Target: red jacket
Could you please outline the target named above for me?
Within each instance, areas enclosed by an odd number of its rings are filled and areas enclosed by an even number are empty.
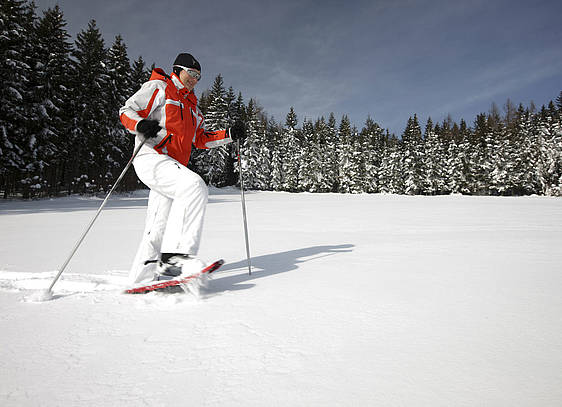
[[[139,91],[129,98],[119,112],[121,122],[131,133],[136,134],[136,124],[143,119],[157,120],[162,128],[155,139],[149,139],[147,143],[152,142],[154,150],[159,153],[168,155],[184,165],[188,164],[192,146],[203,149],[227,144],[232,141],[225,130],[210,132],[205,130],[203,117],[197,106],[197,98],[193,92],[188,91],[181,82],[176,74],[166,75],[162,69],[156,68],[152,73],[150,80],[144,84]]]

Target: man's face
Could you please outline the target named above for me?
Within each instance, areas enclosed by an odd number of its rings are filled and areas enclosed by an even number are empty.
[[[179,78],[181,79],[180,80],[189,91],[192,91],[197,83],[200,77],[200,71],[199,71],[195,69],[191,69],[187,70],[183,69],[180,73]]]

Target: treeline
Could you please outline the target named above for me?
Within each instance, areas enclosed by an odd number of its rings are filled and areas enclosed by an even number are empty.
[[[552,102],[535,112],[533,107],[515,107],[508,101],[504,116],[494,104],[488,113],[479,114],[470,128],[463,119],[458,124],[449,119],[435,125],[429,118],[423,132],[416,115],[410,118],[400,139],[390,134],[369,117],[361,131],[353,127],[345,115],[337,125],[334,115],[314,121],[305,120],[301,127],[297,127],[297,116],[291,108],[283,127],[256,117],[249,105],[248,114],[249,137],[244,142],[243,155],[247,182],[252,189],[301,192],[379,193],[438,195],[456,193],[475,195],[562,195],[562,91],[556,105]]]
[[[508,101],[503,116],[495,106],[488,113],[479,115],[470,127],[463,121],[457,124],[450,120],[435,124],[429,120],[422,131],[416,115],[410,118],[400,139],[369,118],[361,130],[355,129],[345,115],[337,123],[333,114],[313,121],[305,119],[301,126],[292,107],[282,125],[269,117],[254,100],[244,103],[242,94],[224,86],[223,79],[219,74],[210,90],[203,92],[199,102],[209,130],[223,129],[241,118],[247,125],[247,138],[243,140],[242,157],[247,187],[260,190],[357,193],[442,194],[453,193],[507,195],[538,194],[560,195],[562,180],[562,93],[556,100],[536,111],[533,106],[516,108]],[[94,20],[71,43],[62,11],[57,7],[44,11],[39,18],[33,4],[17,0],[0,0],[0,70],[3,79],[0,89],[0,191],[4,197],[38,197],[64,194],[106,192],[128,161],[133,148],[133,138],[119,123],[118,110],[149,76],[150,72],[141,56],[131,64],[124,41],[119,35],[108,48]],[[236,184],[238,179],[233,144],[219,149],[194,150],[190,166],[210,184],[221,187]],[[129,172],[119,189],[130,190],[142,187],[133,170]]]
[[[232,89],[225,90],[222,77],[218,75],[210,92],[202,96],[202,108],[206,115],[207,125],[212,129],[224,128],[239,116],[245,121],[248,129],[247,136],[242,145],[242,160],[246,185],[251,189],[297,192],[379,193],[438,195],[456,193],[476,195],[562,195],[562,91],[557,99],[537,111],[534,106],[515,106],[508,99],[502,115],[494,103],[489,112],[478,115],[471,127],[462,119],[458,125],[449,118],[440,123],[434,123],[429,118],[423,131],[416,115],[410,117],[401,138],[396,138],[369,117],[361,131],[352,126],[345,114],[338,123],[333,114],[316,120],[306,120],[299,126],[295,111],[291,107],[283,126],[270,119],[252,99],[247,106],[241,103],[241,96],[235,101]],[[233,146],[196,153],[193,167],[210,183],[216,186],[232,185],[235,181],[232,150]]]

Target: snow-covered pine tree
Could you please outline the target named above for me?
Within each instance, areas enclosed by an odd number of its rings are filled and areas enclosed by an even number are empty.
[[[542,193],[546,195],[558,196],[562,196],[562,116],[551,101],[547,110],[544,106],[538,116],[537,121],[538,145],[541,146],[538,166],[540,181],[542,185]]]
[[[246,124],[247,130],[241,153],[241,158],[244,174],[245,187],[249,189],[264,190],[268,190],[271,173],[270,158],[265,139],[265,131],[258,116],[259,111],[255,101],[250,98],[246,111]]]
[[[338,155],[337,151],[338,139],[338,133],[335,116],[331,112],[325,127],[324,125],[319,133],[320,142],[323,147],[322,162],[322,173],[323,175],[320,190],[324,192],[337,192],[339,188],[338,183]]]
[[[445,168],[447,183],[446,190],[455,193],[470,193],[467,178],[469,162],[468,160],[469,142],[471,135],[470,130],[465,121],[461,118],[458,137],[451,140],[446,148],[446,163]]]
[[[284,177],[283,167],[285,155],[285,148],[282,138],[282,128],[273,120],[271,120],[268,126],[267,135],[268,133],[269,148],[271,152],[271,177],[270,188],[275,191],[283,191]]]
[[[443,194],[448,194],[452,192],[452,184],[453,186],[452,173],[456,158],[456,153],[458,149],[457,144],[462,139],[460,128],[456,122],[453,121],[449,114],[443,124],[443,128],[440,133],[437,133],[442,144],[441,159],[440,165],[443,169],[442,171],[443,179],[441,183],[443,189],[438,193]]]
[[[231,159],[231,155],[227,147],[223,146],[207,150],[198,155],[198,166],[201,175],[205,181],[214,186],[221,187],[226,185],[229,178],[228,169],[232,170]],[[209,93],[207,111],[205,115],[205,130],[212,131],[222,130],[230,126],[227,96],[224,86],[222,75],[218,74]]]
[[[335,181],[333,178],[329,180],[330,172],[330,167],[327,163],[331,162],[331,157],[335,152],[334,150],[330,150],[330,139],[334,138],[331,131],[336,129],[330,127],[323,115],[315,124],[314,129],[318,150],[317,161],[318,159],[318,165],[317,184],[315,188],[316,192],[331,192]],[[335,125],[335,119],[332,114],[331,116],[334,127]]]
[[[188,164],[188,168],[195,172],[203,178],[205,179],[205,174],[207,170],[206,154],[206,150],[200,149],[192,148],[191,153],[190,160]],[[210,90],[207,90],[201,92],[201,94],[198,98],[198,107],[202,113],[205,118],[210,101],[210,97],[209,96]],[[154,68],[150,71],[152,72]]]
[[[354,149],[351,125],[350,121],[347,115],[343,115],[340,124],[338,134],[337,152],[338,154],[338,177],[339,193],[351,193],[355,191],[354,179],[355,177]]]
[[[118,34],[107,54],[107,66],[109,78],[108,87],[109,98],[107,102],[108,114],[108,128],[110,137],[107,143],[107,152],[105,160],[107,166],[105,184],[107,187],[111,187],[116,178],[122,169],[126,164],[134,148],[134,137],[122,126],[119,116],[119,109],[125,102],[137,89],[137,84],[133,82],[132,72],[126,46],[123,41],[122,37]],[[120,188],[124,190],[133,189],[139,185],[136,177],[133,170],[127,174],[127,178],[121,183]]]
[[[237,121],[245,121],[245,106],[241,92],[239,92],[237,98],[233,88],[229,87],[226,98],[228,106],[228,118],[229,126],[233,125]],[[230,157],[230,162],[227,168],[227,185],[236,185],[238,182],[238,169],[236,147],[234,143],[232,143],[226,147],[229,151]],[[240,141],[243,143],[244,139]]]
[[[236,96],[234,90],[232,86],[230,86],[226,92],[225,99],[227,105],[228,115],[228,121],[229,125],[232,125],[236,120],[237,119],[235,110],[234,109],[236,101]]]
[[[40,192],[44,194],[54,195],[58,194],[63,183],[69,145],[66,136],[69,130],[70,114],[67,107],[72,96],[67,80],[71,64],[70,59],[72,48],[66,28],[66,23],[60,8],[56,5],[54,9],[47,9],[36,24],[37,40],[36,54],[37,60],[34,72],[34,108],[32,125],[35,129],[37,147],[35,161],[35,174],[40,180],[33,185],[42,187],[34,193]]]
[[[236,183],[236,178],[235,167],[237,158],[236,157],[236,148],[234,142],[225,147],[227,152],[227,157],[225,171],[226,175],[225,184],[226,186],[235,185]],[[231,127],[238,119],[238,115],[234,109],[236,101],[236,96],[234,90],[232,86],[230,86],[226,94],[225,98],[227,105],[227,127]]]
[[[106,180],[107,169],[106,158],[108,152],[112,147],[110,125],[111,112],[106,109],[106,102],[109,98],[109,77],[106,63],[107,53],[102,36],[94,20],[90,20],[87,28],[77,35],[74,52],[74,70],[73,85],[75,89],[80,89],[80,92],[75,92],[73,103],[73,128],[70,134],[73,150],[69,151],[69,155],[74,166],[73,177],[69,191],[84,192],[101,190]]]
[[[404,180],[402,172],[402,164],[401,145],[394,135],[392,137],[388,136],[388,142],[383,152],[378,177],[378,182],[381,193],[404,194]]]
[[[419,194],[422,190],[423,184],[422,161],[423,153],[423,142],[421,129],[418,122],[417,115],[410,117],[407,125],[402,137],[403,173],[406,194],[413,195]]]
[[[391,151],[390,146],[386,146],[382,153],[381,158],[381,162],[378,171],[378,176],[377,180],[378,190],[377,192],[385,194],[392,193],[392,174]]]
[[[539,180],[540,176],[537,170],[540,166],[539,160],[541,148],[537,130],[532,122],[530,112],[520,104],[517,112],[517,116],[515,120],[514,137],[515,149],[511,158],[512,162],[512,166],[513,194],[518,195],[536,194],[540,193],[541,186]]]
[[[201,95],[198,98],[198,106],[204,116],[206,115],[210,101],[209,95],[210,91],[209,89],[202,91]]]
[[[487,156],[489,151],[488,143],[489,131],[486,114],[482,113],[477,115],[474,124],[474,128],[468,149],[468,171],[467,178],[470,194],[482,195],[488,193],[489,175],[491,171],[490,162]]]
[[[241,120],[245,122],[247,121],[246,107],[241,92],[239,92],[236,100],[233,105],[229,108],[229,116],[232,121]]]
[[[515,134],[518,127],[518,122],[519,116],[518,109],[514,103],[508,98],[504,105],[503,109],[505,113],[503,119],[503,123],[506,130],[508,134],[513,135]]]
[[[486,167],[490,169],[485,184],[487,184],[488,192],[493,195],[509,195],[511,187],[511,179],[512,172],[511,163],[512,149],[511,134],[508,133],[497,110],[493,106],[488,117],[488,132],[486,136],[485,159]]]
[[[315,159],[316,163],[314,165],[316,169],[315,182],[314,188],[315,192],[325,192],[329,191],[326,187],[325,177],[326,179],[325,168],[325,163],[327,151],[326,140],[327,128],[327,124],[323,116],[315,122],[313,129],[316,145],[316,154]]]
[[[35,16],[34,6],[18,0],[1,0],[0,5],[0,74],[2,78],[0,89],[0,177],[5,198],[11,194],[25,190],[24,194],[29,194],[33,181],[29,176],[33,169],[32,163],[37,146],[35,136],[30,133],[28,126],[33,104],[30,85],[33,76],[35,38],[33,25]],[[32,167],[28,168],[31,163]]]
[[[262,182],[264,186],[264,190],[271,190],[271,177],[272,167],[271,163],[272,157],[270,146],[270,142],[268,138],[268,120],[266,114],[260,113],[261,118],[260,123],[260,152],[261,172]]]
[[[310,172],[312,154],[311,149],[314,137],[314,126],[305,116],[301,131],[302,138],[300,146],[300,157],[298,174],[300,174],[299,179],[299,185],[298,190],[300,191],[309,192],[314,182]]]
[[[138,91],[144,82],[148,81],[150,77],[151,72],[147,69],[146,64],[141,55],[133,63],[131,69],[131,75],[132,91],[134,92]]]
[[[298,192],[300,184],[299,174],[301,157],[300,136],[297,126],[298,123],[296,114],[292,106],[286,117],[285,126],[282,133],[282,142],[285,146],[283,166],[284,179],[283,190],[291,192]]]
[[[351,175],[352,193],[362,193],[366,187],[368,180],[366,179],[365,162],[368,158],[364,152],[368,148],[367,144],[367,140],[364,140],[358,130],[357,127],[353,126],[351,132],[352,136],[351,139],[352,161]]]
[[[435,132],[431,118],[428,118],[425,130],[424,140],[425,148],[425,153],[422,159],[423,177],[424,175],[422,193],[430,195],[438,195],[443,193],[445,189],[446,170],[445,165],[446,160],[445,153],[445,145],[440,135]]]
[[[321,183],[322,175],[321,151],[315,129],[315,127],[311,121],[305,119],[303,124],[302,135],[303,133],[301,160],[300,161],[300,190],[311,192],[319,192]]]
[[[26,43],[20,51],[25,67],[24,72],[13,71],[12,76],[24,73],[21,94],[23,98],[20,103],[20,109],[27,116],[27,121],[20,124],[21,128],[20,134],[24,138],[19,140],[19,145],[23,147],[22,159],[23,163],[19,170],[19,187],[24,198],[28,198],[46,192],[47,181],[43,179],[42,170],[45,166],[41,152],[45,152],[53,156],[56,150],[53,145],[48,142],[42,151],[41,138],[42,128],[41,123],[44,113],[39,104],[39,99],[37,94],[39,70],[44,66],[39,59],[39,50],[36,26],[35,3],[25,5],[23,18],[18,22],[26,35]]]
[[[361,132],[362,147],[363,174],[362,191],[369,193],[379,192],[379,187],[378,183],[379,173],[384,147],[384,140],[382,128],[369,116],[366,121],[365,125]]]

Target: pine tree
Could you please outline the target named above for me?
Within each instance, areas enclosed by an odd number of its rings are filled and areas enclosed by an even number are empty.
[[[239,92],[236,101],[229,110],[229,115],[232,121],[241,120],[245,122],[247,121],[246,107],[241,92]]]
[[[21,157],[23,162],[19,169],[19,188],[24,198],[28,198],[37,195],[46,189],[47,183],[42,177],[42,171],[44,167],[42,152],[49,151],[52,156],[56,148],[48,141],[45,150],[40,142],[42,130],[41,122],[45,115],[45,111],[41,108],[37,94],[39,73],[44,64],[39,60],[39,49],[36,26],[35,5],[31,4],[24,6],[22,19],[18,21],[26,36],[26,42],[20,50],[21,61],[26,65],[21,71],[14,71],[11,76],[20,76],[21,84],[20,90],[22,98],[19,104],[19,111],[23,115],[19,118],[27,117],[27,121],[19,123],[17,132],[19,136],[18,144],[24,148]],[[12,31],[11,35],[16,34]]]
[[[2,77],[2,83],[0,87],[0,171],[5,197],[23,188],[28,196],[33,180],[28,176],[33,170],[32,164],[37,146],[35,135],[31,135],[27,126],[34,102],[31,93],[30,83],[36,62],[33,58],[34,54],[35,37],[33,25],[35,16],[34,11],[34,6],[18,0],[3,0],[0,4],[0,73]]]
[[[313,126],[314,142],[311,148],[311,160],[310,169],[314,172],[311,174],[312,180],[312,185],[311,187],[314,192],[331,192],[331,185],[327,182],[326,161],[330,153],[327,143],[329,128],[324,117],[319,118]]]
[[[122,37],[118,34],[107,54],[107,67],[109,80],[107,89],[109,98],[107,101],[109,138],[107,141],[106,149],[107,153],[105,158],[106,166],[106,178],[104,184],[107,186],[111,186],[117,176],[127,162],[134,147],[134,137],[122,126],[119,116],[119,109],[124,105],[126,101],[137,89],[137,84],[133,81],[132,72],[126,46],[123,41]],[[139,183],[132,170],[125,181],[121,183],[121,189],[131,189],[138,187]]]
[[[311,192],[319,192],[321,187],[322,173],[322,167],[321,154],[322,154],[313,123],[311,121],[305,120],[303,124],[302,135],[303,133],[302,149],[300,165],[300,190]]]
[[[552,108],[554,103],[550,102],[548,111],[543,107],[536,124],[537,144],[540,148],[537,167],[539,179],[542,186],[542,193],[546,195],[562,196],[562,117],[560,113]]]
[[[322,171],[323,175],[320,190],[324,192],[337,192],[339,188],[338,181],[338,173],[339,169],[337,148],[338,140],[336,124],[336,120],[334,114],[330,113],[328,121],[319,136],[320,139],[323,146]]]
[[[487,173],[488,177],[484,181],[488,189],[488,193],[495,195],[509,195],[511,169],[510,164],[511,148],[510,137],[500,117],[496,113],[493,105],[490,114],[487,119],[488,123],[487,127],[488,131],[485,138],[486,144],[484,147],[484,162],[487,168],[491,169]]]
[[[300,136],[297,126],[298,123],[296,114],[292,106],[286,118],[285,127],[282,133],[282,141],[285,146],[283,167],[284,179],[283,190],[291,192],[298,192],[300,184],[299,174],[301,157]]]
[[[425,130],[424,143],[425,143],[424,154],[422,159],[423,175],[423,193],[431,195],[438,195],[446,192],[446,180],[447,176],[446,165],[446,149],[445,144],[441,137],[434,131],[432,119],[428,118]],[[453,138],[451,144],[455,143]]]
[[[469,173],[469,150],[471,134],[469,129],[465,121],[461,119],[459,130],[459,140],[458,142],[454,140],[450,142],[447,148],[446,168],[447,180],[446,190],[454,193],[461,193],[466,194],[470,193],[470,190],[467,178]]]
[[[520,195],[535,194],[539,194],[541,189],[540,180],[540,175],[538,171],[540,164],[541,142],[538,137],[538,133],[532,121],[530,112],[520,105],[517,114],[517,127],[514,135],[515,149],[511,158],[513,170],[512,176],[514,183],[514,194]]]
[[[268,132],[269,146],[271,153],[271,179],[270,186],[272,190],[282,192],[285,178],[283,168],[285,156],[285,146],[282,139],[282,128],[273,121],[268,125]]]
[[[338,164],[337,176],[338,182],[338,192],[343,193],[352,193],[352,163],[353,157],[352,142],[351,125],[349,119],[346,115],[343,115],[339,127],[336,147]]]
[[[368,116],[364,128],[362,129],[360,137],[362,142],[361,145],[362,160],[363,166],[362,170],[363,176],[361,190],[368,193],[379,192],[379,187],[378,183],[379,173],[384,147],[384,140],[382,128]]]
[[[198,156],[198,166],[201,172],[200,173],[205,181],[214,186],[221,187],[227,185],[228,181],[230,177],[228,172],[233,170],[230,153],[226,146],[223,146],[207,150]],[[230,125],[228,104],[222,76],[218,74],[209,93],[207,111],[205,115],[205,126],[206,130],[211,131],[223,130]]]
[[[490,129],[488,128],[488,124],[485,113],[477,114],[474,125],[474,131],[469,143],[467,154],[468,155],[469,169],[467,176],[468,180],[468,187],[471,194],[486,194],[488,191],[489,179],[489,175],[491,171],[490,162],[488,157],[489,149],[488,145]]]
[[[35,110],[33,125],[37,139],[37,154],[35,158],[36,174],[45,193],[51,194],[57,194],[64,179],[64,173],[69,147],[66,135],[70,130],[69,125],[70,117],[67,109],[68,103],[72,96],[67,83],[71,64],[70,57],[72,46],[68,40],[70,37],[66,31],[66,25],[61,8],[57,7],[44,11],[43,16],[37,23],[37,56],[38,64],[34,70],[35,74],[34,81]]]
[[[246,111],[246,118],[247,136],[243,144],[243,148],[241,152],[241,158],[245,180],[245,186],[249,189],[264,190],[268,190],[270,187],[271,167],[270,162],[270,154],[267,148],[265,140],[265,131],[258,117],[259,110],[254,100],[250,98]]]
[[[404,182],[404,178],[402,172],[402,162],[401,147],[399,141],[394,137],[389,137],[389,141],[383,152],[379,171],[378,180],[379,188],[381,193],[403,194],[405,189]]]
[[[150,79],[150,73],[147,68],[145,62],[141,55],[139,58],[133,62],[132,67],[131,75],[130,75],[132,87],[132,91],[134,92],[138,91],[143,84]]]
[[[366,178],[366,161],[368,158],[366,151],[368,147],[368,140],[365,140],[354,125],[351,132],[352,136],[351,142],[352,158],[351,178],[352,182],[352,193],[362,193],[367,189],[368,181]]]
[[[79,192],[96,191],[102,189],[108,182],[107,176],[108,172],[106,157],[111,145],[110,117],[113,112],[107,111],[106,102],[110,97],[109,92],[109,78],[106,61],[107,57],[104,41],[95,21],[91,19],[87,28],[78,34],[73,55],[75,59],[73,85],[77,89],[81,89],[76,94],[73,102],[73,129],[70,136],[74,149],[68,153],[74,158],[72,162],[74,166],[70,189]]]
[[[503,122],[506,129],[507,129],[508,133],[513,134],[517,130],[518,124],[518,109],[512,101],[508,98],[504,106],[505,113]]]
[[[226,98],[228,106],[228,122],[231,127],[236,121],[243,121],[245,116],[244,112],[245,106],[240,91],[237,98],[233,88],[229,87]],[[227,146],[230,158],[227,168],[227,180],[226,185],[236,185],[238,181],[237,158],[236,145],[233,143]],[[242,143],[245,140],[241,140]]]
[[[416,114],[414,117],[409,119],[402,138],[403,169],[405,188],[405,193],[411,195],[419,194],[422,190],[423,186],[422,160],[423,154],[423,147],[421,130]]]

